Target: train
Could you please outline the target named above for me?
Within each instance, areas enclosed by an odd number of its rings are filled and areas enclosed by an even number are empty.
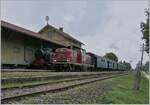
[[[35,52],[35,60],[31,63],[30,67],[34,68],[47,69],[54,69],[57,71],[102,71],[106,70],[113,71],[124,71],[128,69],[126,65],[118,63],[118,62],[111,60],[95,54],[91,52],[87,52],[83,49],[74,49],[66,47],[67,48],[63,47],[65,48],[57,48],[53,53],[52,49],[48,48],[45,48],[39,49],[36,51]]]
[[[92,62],[92,59],[90,55],[86,53],[86,51],[82,49],[81,50],[75,49],[75,50],[68,48],[59,48],[55,50],[55,55],[53,59],[53,63],[55,67],[56,70],[74,71],[76,70],[81,71],[91,70],[95,67],[94,66]]]
[[[35,56],[35,60],[32,62],[31,63],[29,67],[27,68],[38,69],[53,69],[54,65],[53,67],[53,57],[54,53],[53,53],[51,48],[39,48],[41,49],[37,49],[34,54]]]

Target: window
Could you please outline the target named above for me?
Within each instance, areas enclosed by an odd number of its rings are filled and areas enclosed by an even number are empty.
[[[51,38],[52,38],[52,32],[50,31],[48,31],[48,37]]]
[[[100,60],[103,62],[105,62],[105,60],[103,59]]]

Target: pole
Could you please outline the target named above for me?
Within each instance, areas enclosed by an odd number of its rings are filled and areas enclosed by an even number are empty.
[[[141,55],[141,59],[140,62],[138,63],[139,64],[139,67],[137,67],[137,72],[136,71],[135,82],[134,82],[134,88],[135,90],[139,90],[140,89],[140,83],[141,83],[141,69],[142,69],[142,62],[143,62],[144,44],[142,45],[142,55]],[[140,64],[139,63],[140,63]]]
[[[140,65],[140,69],[142,69],[143,58],[144,48],[144,44],[143,42],[142,49],[142,53]]]

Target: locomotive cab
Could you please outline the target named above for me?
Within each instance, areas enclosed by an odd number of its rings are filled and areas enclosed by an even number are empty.
[[[46,69],[50,69],[53,68],[52,65],[53,55],[54,55],[51,48],[40,48],[42,49],[37,49],[35,52],[35,60],[30,64],[30,68],[41,69],[42,68]]]

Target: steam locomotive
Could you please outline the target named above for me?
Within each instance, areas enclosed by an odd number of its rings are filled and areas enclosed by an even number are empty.
[[[30,68],[37,69],[42,69],[40,68],[45,69],[53,69],[53,57],[54,53],[53,53],[51,48],[40,48],[42,49],[38,49],[36,50],[34,56],[35,54],[35,59],[32,63],[31,61]]]
[[[35,52],[35,57],[36,59],[31,63],[31,67],[34,68],[54,69],[58,71],[93,71],[110,70],[127,70],[127,69],[126,65],[120,64],[116,62],[106,58],[102,57],[90,52],[86,52],[84,49],[80,49],[62,48],[57,48],[53,53],[52,49],[48,48],[42,48],[44,49],[39,49],[36,51]]]

